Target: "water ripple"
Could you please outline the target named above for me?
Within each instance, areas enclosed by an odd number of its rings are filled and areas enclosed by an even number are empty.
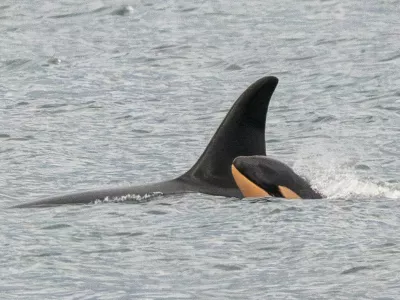
[[[2,205],[0,212],[0,266],[2,299],[333,299],[397,299],[400,289],[398,281],[400,233],[399,128],[399,34],[394,30],[398,20],[398,1],[309,1],[208,1],[199,3],[183,1],[137,1],[124,4],[97,0],[71,1],[12,1],[0,5],[1,41],[0,76],[0,181]],[[5,209],[13,205],[46,196],[122,183],[144,184],[176,177],[188,170],[198,158],[234,101],[250,83],[268,74],[279,76],[280,82],[271,100],[266,125],[266,153],[290,165],[329,198],[318,200],[291,201],[274,198],[240,200],[197,194],[138,198],[134,195],[96,201],[100,205],[66,206],[23,210]]]

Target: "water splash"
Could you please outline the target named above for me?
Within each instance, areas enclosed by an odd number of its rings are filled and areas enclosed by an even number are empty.
[[[330,198],[336,198],[345,199],[381,197],[392,199],[400,199],[400,190],[396,184],[386,183],[385,182],[379,183],[358,179],[356,174],[338,174],[335,176],[328,176],[333,179],[326,179],[322,178],[312,181],[316,188],[320,190]]]
[[[97,199],[94,201],[89,204],[93,204],[114,203],[124,202],[128,201],[138,203],[146,202],[150,199],[163,195],[163,193],[159,192],[153,192],[155,193],[150,193],[143,195],[128,194],[123,196],[117,197],[106,197],[103,199]]]
[[[356,199],[376,197],[381,197],[391,199],[400,199],[400,182],[377,182],[370,178],[362,178],[360,173],[348,163],[339,162],[330,158],[328,165],[326,160],[317,160],[310,163],[302,160],[296,161],[293,167],[296,172],[305,176],[311,183],[314,188],[321,192],[329,198],[340,199]]]

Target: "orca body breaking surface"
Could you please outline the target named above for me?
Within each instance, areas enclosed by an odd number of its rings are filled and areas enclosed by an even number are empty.
[[[234,159],[239,156],[265,155],[265,122],[271,97],[278,83],[278,78],[271,76],[260,79],[251,85],[237,100],[229,111],[201,156],[191,169],[177,178],[167,181],[147,185],[119,187],[89,191],[51,197],[32,202],[13,206],[20,208],[49,206],[67,204],[88,204],[99,200],[120,198],[128,195],[143,196],[155,193],[166,195],[186,193],[200,193],[231,197],[242,198],[242,194],[235,182],[231,172],[231,166]]]
[[[297,174],[287,165],[279,161],[266,156],[253,155],[255,156],[240,156],[234,159],[232,166],[232,173],[235,180],[244,197],[274,197],[290,199],[319,199],[324,198],[322,194],[312,188],[311,184],[306,180]]]

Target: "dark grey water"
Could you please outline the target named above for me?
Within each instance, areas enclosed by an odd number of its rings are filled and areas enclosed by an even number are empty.
[[[258,1],[127,1],[8,1],[0,4],[0,208],[0,299],[398,299],[400,292],[400,178],[400,88],[400,1]],[[195,162],[232,103],[247,86],[260,77],[272,74],[281,79],[271,103],[266,135],[268,154],[289,164],[329,197],[320,201],[247,201],[200,195],[159,198],[135,204],[114,203],[13,211],[7,207],[44,196],[114,184],[151,182],[179,175]]]

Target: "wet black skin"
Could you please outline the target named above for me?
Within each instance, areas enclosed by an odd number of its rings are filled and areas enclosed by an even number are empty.
[[[253,156],[241,156],[236,158],[233,163],[237,170],[245,176],[245,177],[272,196],[277,197],[283,197],[283,196],[278,186],[283,186],[293,191],[303,199],[319,199],[324,197],[323,195],[312,188],[308,181],[298,175],[287,165],[277,160],[264,156],[257,155]]]

